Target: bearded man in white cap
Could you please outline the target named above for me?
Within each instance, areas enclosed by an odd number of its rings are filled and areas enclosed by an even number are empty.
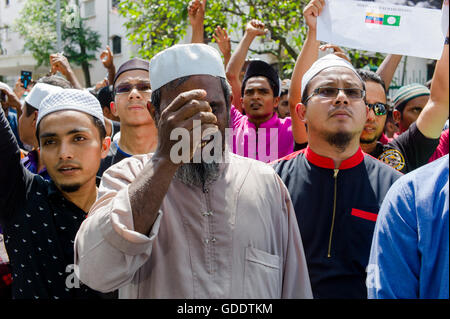
[[[106,134],[102,110],[96,98],[86,91],[70,89],[64,89],[49,95],[40,103],[36,126],[36,135],[40,145],[40,155],[52,181],[45,180],[42,176],[30,172],[20,163],[20,150],[4,115],[0,110],[0,181],[0,219],[5,238],[5,243],[12,269],[12,298],[41,299],[82,298],[100,297],[100,294],[79,283],[73,271],[73,245],[76,232],[96,198],[96,175],[101,159],[107,155],[110,141]]]
[[[302,101],[297,107],[297,112],[301,120],[306,124],[309,144],[306,149],[293,153],[274,164],[274,168],[286,184],[293,202],[305,250],[314,298],[367,298],[365,280],[372,236],[379,208],[388,189],[401,174],[392,168],[362,152],[360,145],[360,136],[366,121],[368,110],[365,100],[365,84],[351,64],[332,53],[316,61],[304,75],[302,81]]]
[[[92,288],[104,292],[119,289],[119,298],[311,298],[311,290],[301,240],[292,206],[286,188],[272,169],[265,164],[230,153],[222,140],[212,151],[215,159],[226,158],[226,161],[193,161],[199,152],[203,153],[223,135],[228,123],[230,96],[220,55],[215,49],[203,44],[175,45],[159,53],[150,62],[150,77],[152,89],[152,113],[158,126],[158,145],[154,155],[140,155],[124,160],[107,170],[103,176],[98,200],[77,234],[75,245],[75,258],[81,280]],[[188,163],[174,160],[178,153],[176,134],[195,140],[195,130],[215,132],[212,140],[187,141]]]

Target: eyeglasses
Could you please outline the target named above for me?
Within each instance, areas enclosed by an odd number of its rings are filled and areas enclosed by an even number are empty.
[[[143,92],[150,92],[151,90],[150,83],[146,82],[141,82],[143,83],[131,84],[123,84],[119,85],[114,89],[114,93],[117,94],[123,94],[131,92],[133,88],[136,88],[138,91]]]
[[[351,99],[363,99],[365,96],[365,92],[363,89],[355,88],[344,88],[324,87],[320,87],[315,89],[311,95],[306,98],[305,103],[311,98],[316,95],[317,95],[324,98],[333,98],[337,97],[338,93],[342,90],[347,97]]]
[[[387,105],[379,102],[372,104],[365,103],[370,108],[368,109],[373,109],[375,115],[378,116],[382,116],[387,114]]]

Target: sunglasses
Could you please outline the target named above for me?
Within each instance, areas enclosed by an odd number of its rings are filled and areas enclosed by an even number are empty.
[[[387,113],[387,105],[379,102],[372,104],[365,103],[370,108],[368,109],[373,109],[375,115],[378,116],[386,115]]]
[[[320,87],[315,89],[311,95],[306,98],[305,103],[311,98],[316,95],[317,95],[324,98],[336,98],[340,91],[342,90],[347,97],[351,99],[361,99],[365,97],[365,92],[363,89],[355,88],[344,88],[324,87]]]
[[[117,94],[123,94],[131,92],[133,89],[134,88],[141,92],[150,92],[151,90],[150,83],[146,82],[141,82],[143,83],[131,84],[123,84],[119,85],[114,89],[114,93]]]

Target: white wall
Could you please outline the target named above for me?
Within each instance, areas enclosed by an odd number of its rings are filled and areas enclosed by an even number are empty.
[[[116,10],[111,10],[111,0],[84,0],[81,4],[81,14],[84,18],[86,13],[85,9],[86,5],[93,2],[95,6],[95,15],[90,17],[85,21],[86,25],[90,27],[100,34],[101,48],[96,53],[97,60],[91,62],[91,66],[90,73],[92,85],[102,80],[106,75],[106,71],[99,58],[102,51],[109,45],[112,51],[112,43],[111,38],[116,35],[122,37],[122,54],[114,54],[114,63],[117,69],[124,62],[137,55],[137,48],[128,41],[126,35],[126,29],[123,25],[126,21],[126,19],[119,15]],[[108,26],[108,13],[109,15],[109,29]],[[84,80],[81,77],[80,80]]]

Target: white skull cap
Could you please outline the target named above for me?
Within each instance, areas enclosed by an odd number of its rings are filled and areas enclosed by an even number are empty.
[[[301,86],[301,94],[304,94],[304,91],[308,83],[319,73],[325,69],[332,67],[345,67],[353,71],[357,75],[359,79],[363,82],[363,81],[357,72],[353,65],[346,60],[341,58],[334,54],[328,54],[315,62],[311,67],[304,75],[302,79]]]
[[[37,83],[32,89],[28,95],[26,96],[25,101],[27,103],[31,106],[39,110],[40,103],[41,103],[43,99],[49,95],[60,91],[64,89],[60,87],[43,83]]]
[[[210,75],[218,77],[226,78],[224,66],[221,56],[216,49],[204,44],[194,43],[196,44],[179,44],[171,47],[160,52],[151,59],[149,67],[151,88],[153,92],[168,83],[179,78],[192,75]]]
[[[41,103],[39,107],[38,119],[36,125],[37,128],[42,119],[46,116],[54,112],[66,110],[72,110],[86,113],[100,120],[105,128],[105,123],[101,107],[99,101],[92,94],[85,90],[71,89],[63,89],[55,93],[48,95]]]

